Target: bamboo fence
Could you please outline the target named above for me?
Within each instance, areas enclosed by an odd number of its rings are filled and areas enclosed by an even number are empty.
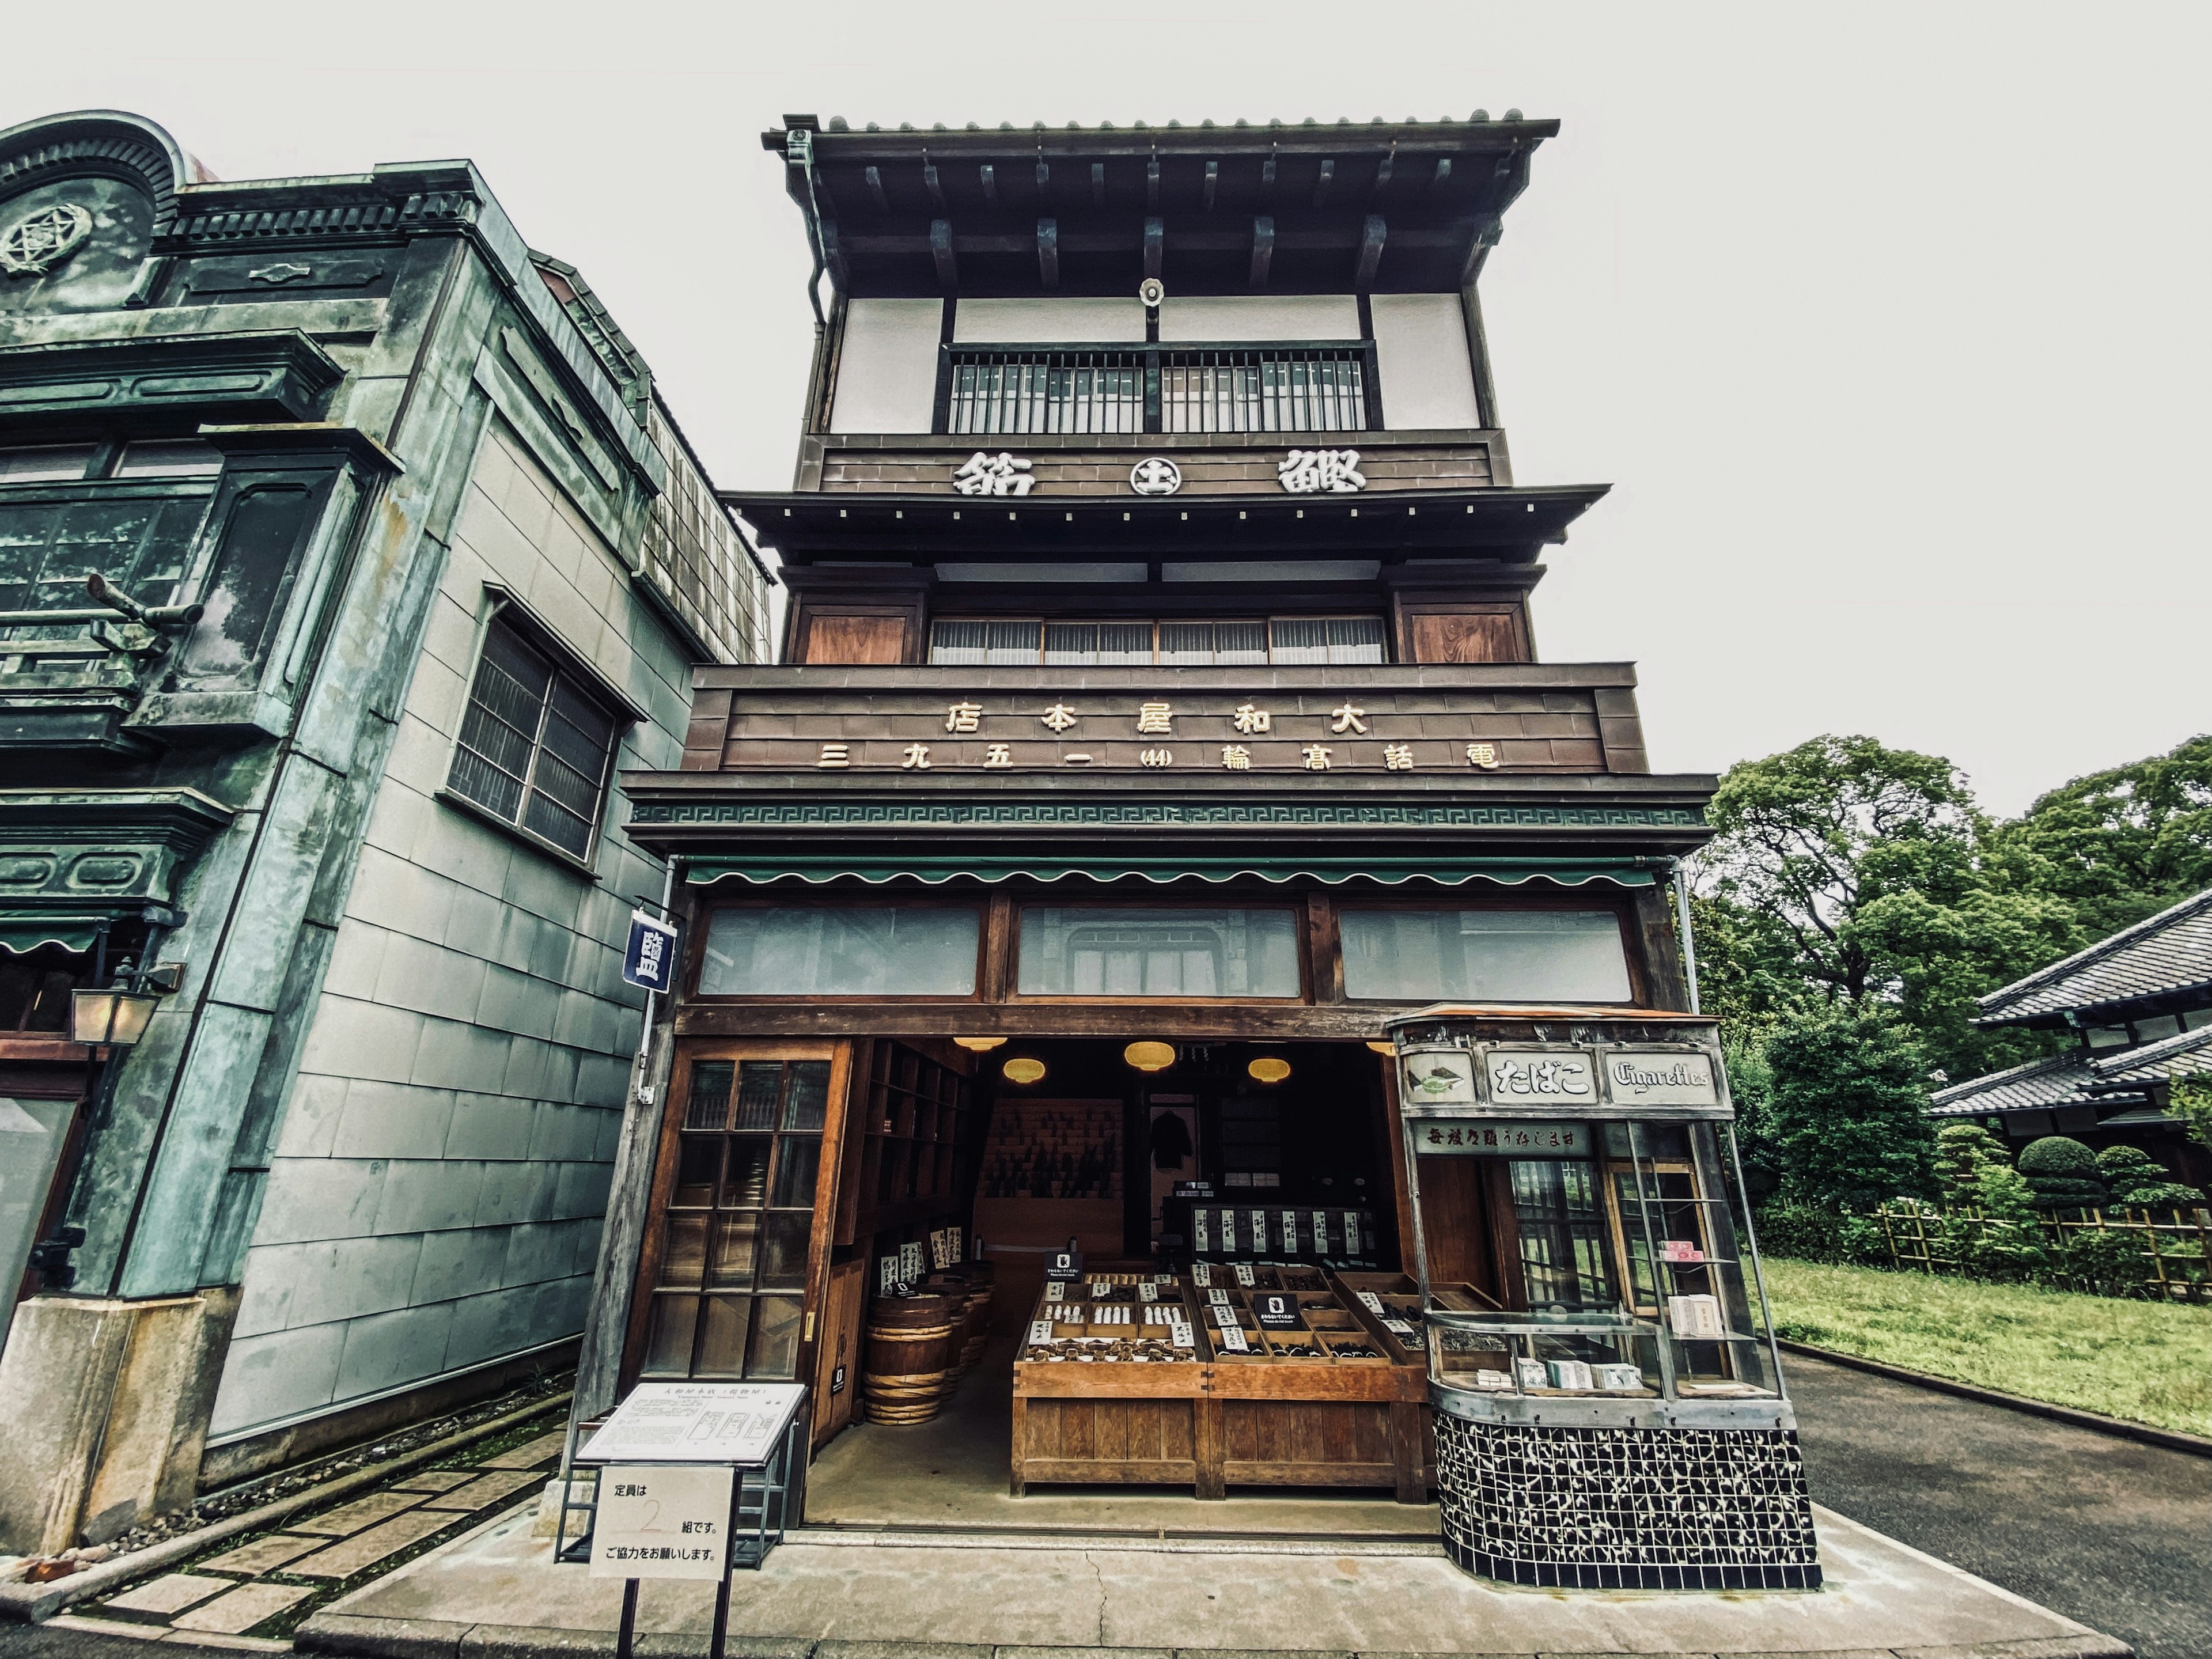
[[[2075,1239],[2092,1234],[2130,1237],[2138,1243],[2143,1267],[2142,1289],[2153,1298],[2198,1302],[2212,1300],[2212,1211],[2199,1207],[2187,1210],[2082,1209],[2039,1215],[2033,1224],[2041,1244],[2053,1250],[2063,1264]],[[1947,1208],[1903,1199],[1880,1206],[1876,1213],[1894,1267],[1934,1273],[1962,1271],[1957,1244],[1963,1237],[2008,1234],[2021,1224],[1985,1214],[1972,1207]]]

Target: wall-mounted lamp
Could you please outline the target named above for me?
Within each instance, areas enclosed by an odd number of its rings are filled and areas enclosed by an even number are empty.
[[[957,1046],[977,1053],[985,1053],[1005,1044],[1007,1039],[1001,1036],[956,1036],[953,1040]]]
[[[1008,1060],[1002,1068],[1003,1075],[1014,1083],[1023,1085],[1032,1084],[1042,1079],[1047,1072],[1043,1062],[1033,1058],[1018,1057]]]
[[[1370,1040],[1366,1042],[1364,1046],[1373,1051],[1388,1057],[1395,1057],[1397,1052],[1395,1043],[1391,1042]]]
[[[1141,1072],[1151,1073],[1167,1068],[1176,1063],[1177,1051],[1172,1045],[1154,1041],[1140,1041],[1127,1045],[1124,1051],[1125,1062]]]
[[[1256,1080],[1265,1084],[1274,1084],[1286,1079],[1291,1073],[1292,1068],[1288,1061],[1277,1056],[1261,1056],[1250,1061],[1247,1068],[1249,1074]]]
[[[140,1042],[161,997],[157,992],[130,990],[128,972],[118,972],[116,983],[106,989],[82,988],[72,991],[71,1040],[83,1044],[130,1047]]]

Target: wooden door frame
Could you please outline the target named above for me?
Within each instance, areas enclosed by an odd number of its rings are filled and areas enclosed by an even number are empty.
[[[826,1303],[831,1244],[844,1162],[843,1142],[852,1071],[852,1039],[680,1037],[674,1044],[667,1095],[632,1289],[630,1314],[624,1338],[617,1393],[625,1393],[637,1383],[665,1243],[667,1202],[677,1170],[692,1066],[701,1060],[828,1060],[831,1066],[810,1232],[810,1244],[801,1312],[801,1338],[793,1380],[811,1382],[817,1354],[820,1321]]]

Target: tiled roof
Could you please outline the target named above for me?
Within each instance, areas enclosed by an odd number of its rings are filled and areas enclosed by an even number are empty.
[[[2212,890],[2198,895],[2117,933],[2094,945],[1981,998],[1978,1024],[2025,1023],[2040,1017],[2212,983]]]
[[[2212,1071],[2212,1025],[2092,1061],[2094,1078],[2089,1086],[2099,1094],[2125,1091],[2142,1085]]]
[[[1939,1116],[1975,1116],[1994,1112],[2046,1109],[2061,1104],[2089,1104],[2094,1097],[2084,1091],[2094,1079],[2093,1067],[2076,1053],[2040,1060],[1944,1088],[1931,1096],[1930,1115]]]
[[[1445,114],[1431,122],[1413,114],[1395,124],[1381,116],[1373,117],[1365,125],[1439,126],[1490,125],[1493,121],[1487,110],[1477,109],[1467,118]],[[1059,128],[1040,120],[1026,124],[1000,121],[995,130],[1004,132],[1086,131],[1111,132],[1117,131],[1115,123],[1105,121],[1087,128],[1082,123],[1072,121]],[[1310,116],[1297,123],[1273,118],[1262,123],[1240,118],[1226,125],[1234,129],[1284,130],[1294,127],[1314,128],[1332,125]],[[854,131],[844,116],[831,116],[823,129],[835,134]],[[1525,119],[1521,110],[1515,108],[1506,110],[1501,120],[1516,125]],[[1212,130],[1222,125],[1209,118],[1190,125],[1199,130]],[[1170,118],[1160,131],[1188,130],[1184,121]],[[1364,125],[1349,117],[1339,117],[1333,125],[1341,128]],[[1127,125],[1127,131],[1149,131],[1147,122],[1139,119]],[[862,130],[872,134],[886,131],[880,124],[867,121]],[[896,130],[901,133],[920,131],[915,124],[902,122]],[[985,131],[983,124],[972,121],[964,124],[967,131]],[[929,130],[939,133],[951,131],[946,123],[937,122]],[[787,118],[793,125],[805,125],[805,118]]]

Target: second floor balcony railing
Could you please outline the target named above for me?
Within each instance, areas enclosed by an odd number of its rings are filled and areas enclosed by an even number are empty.
[[[936,430],[960,434],[1097,434],[1355,432],[1382,427],[1372,343],[1353,341],[1260,345],[1160,345],[1094,347],[946,345],[940,373]]]

